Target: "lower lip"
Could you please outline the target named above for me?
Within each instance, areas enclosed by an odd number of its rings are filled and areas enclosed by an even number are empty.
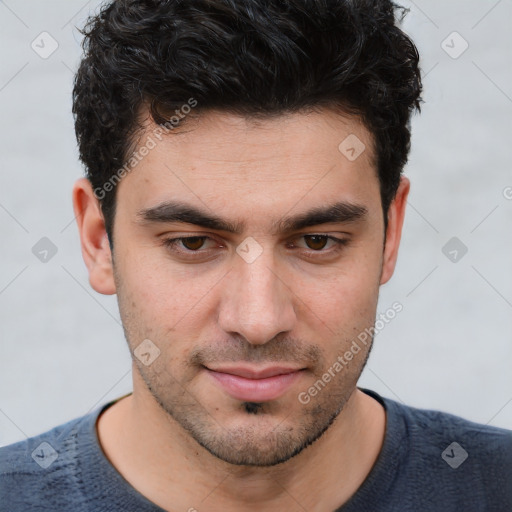
[[[230,374],[212,371],[207,369],[207,371],[224,390],[235,399],[243,401],[259,402],[275,400],[284,394],[295,382],[301,376],[302,370],[260,379],[251,379]]]

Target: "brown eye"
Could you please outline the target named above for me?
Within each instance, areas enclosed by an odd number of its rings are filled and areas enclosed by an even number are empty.
[[[189,237],[185,238],[182,238],[181,241],[183,246],[187,249],[193,251],[200,250],[203,245],[206,238],[207,237]]]
[[[329,238],[327,236],[319,235],[305,235],[304,238],[309,248],[313,250],[321,250],[325,247],[327,243]]]
[[[205,258],[210,261],[215,249],[208,246],[208,242],[214,242],[216,241],[207,236],[191,236],[189,237],[180,237],[162,240],[162,244],[171,255],[186,262],[200,261],[198,260],[206,261]],[[223,245],[217,245],[217,249],[223,249]]]

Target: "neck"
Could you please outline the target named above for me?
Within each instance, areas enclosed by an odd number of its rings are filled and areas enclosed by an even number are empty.
[[[98,422],[98,432],[100,443],[110,461],[129,483],[147,498],[166,510],[203,510],[228,512],[237,510],[254,511],[265,510],[271,512],[284,509],[317,512],[331,511],[342,505],[355,493],[370,471],[382,447],[385,429],[385,413],[383,407],[371,397],[356,389],[335,421],[320,439],[286,462],[270,467],[234,466],[215,457],[198,444],[186,431],[163,411],[146,388],[134,386],[134,393],[107,409]]]

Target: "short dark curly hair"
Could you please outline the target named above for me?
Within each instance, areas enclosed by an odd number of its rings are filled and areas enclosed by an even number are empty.
[[[420,111],[421,81],[418,52],[413,42],[398,26],[407,10],[388,0],[111,0],[90,18],[82,31],[84,55],[75,78],[73,93],[73,111],[80,156],[93,189],[102,191],[100,202],[111,247],[116,187],[104,187],[131,156],[140,127],[139,114],[144,106],[158,125],[168,123],[168,112],[179,110],[193,98],[196,103],[194,116],[213,108],[250,117],[270,116],[328,107],[359,116],[372,135],[385,222],[389,206],[395,195],[410,149],[410,116],[415,109]]]

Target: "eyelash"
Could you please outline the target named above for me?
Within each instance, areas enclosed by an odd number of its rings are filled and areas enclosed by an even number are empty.
[[[326,238],[334,242],[335,246],[329,250],[322,250],[304,249],[309,257],[315,258],[318,255],[327,255],[332,256],[337,254],[343,250],[349,243],[349,239],[341,239],[328,235],[312,233],[309,233],[298,238],[311,237],[313,236]],[[201,248],[195,251],[187,249],[183,250],[177,250],[176,247],[179,242],[184,240],[195,239],[213,240],[210,236],[198,236],[163,239],[162,244],[171,251],[188,257],[192,256],[191,260],[197,255],[202,258],[208,250],[201,252]]]

